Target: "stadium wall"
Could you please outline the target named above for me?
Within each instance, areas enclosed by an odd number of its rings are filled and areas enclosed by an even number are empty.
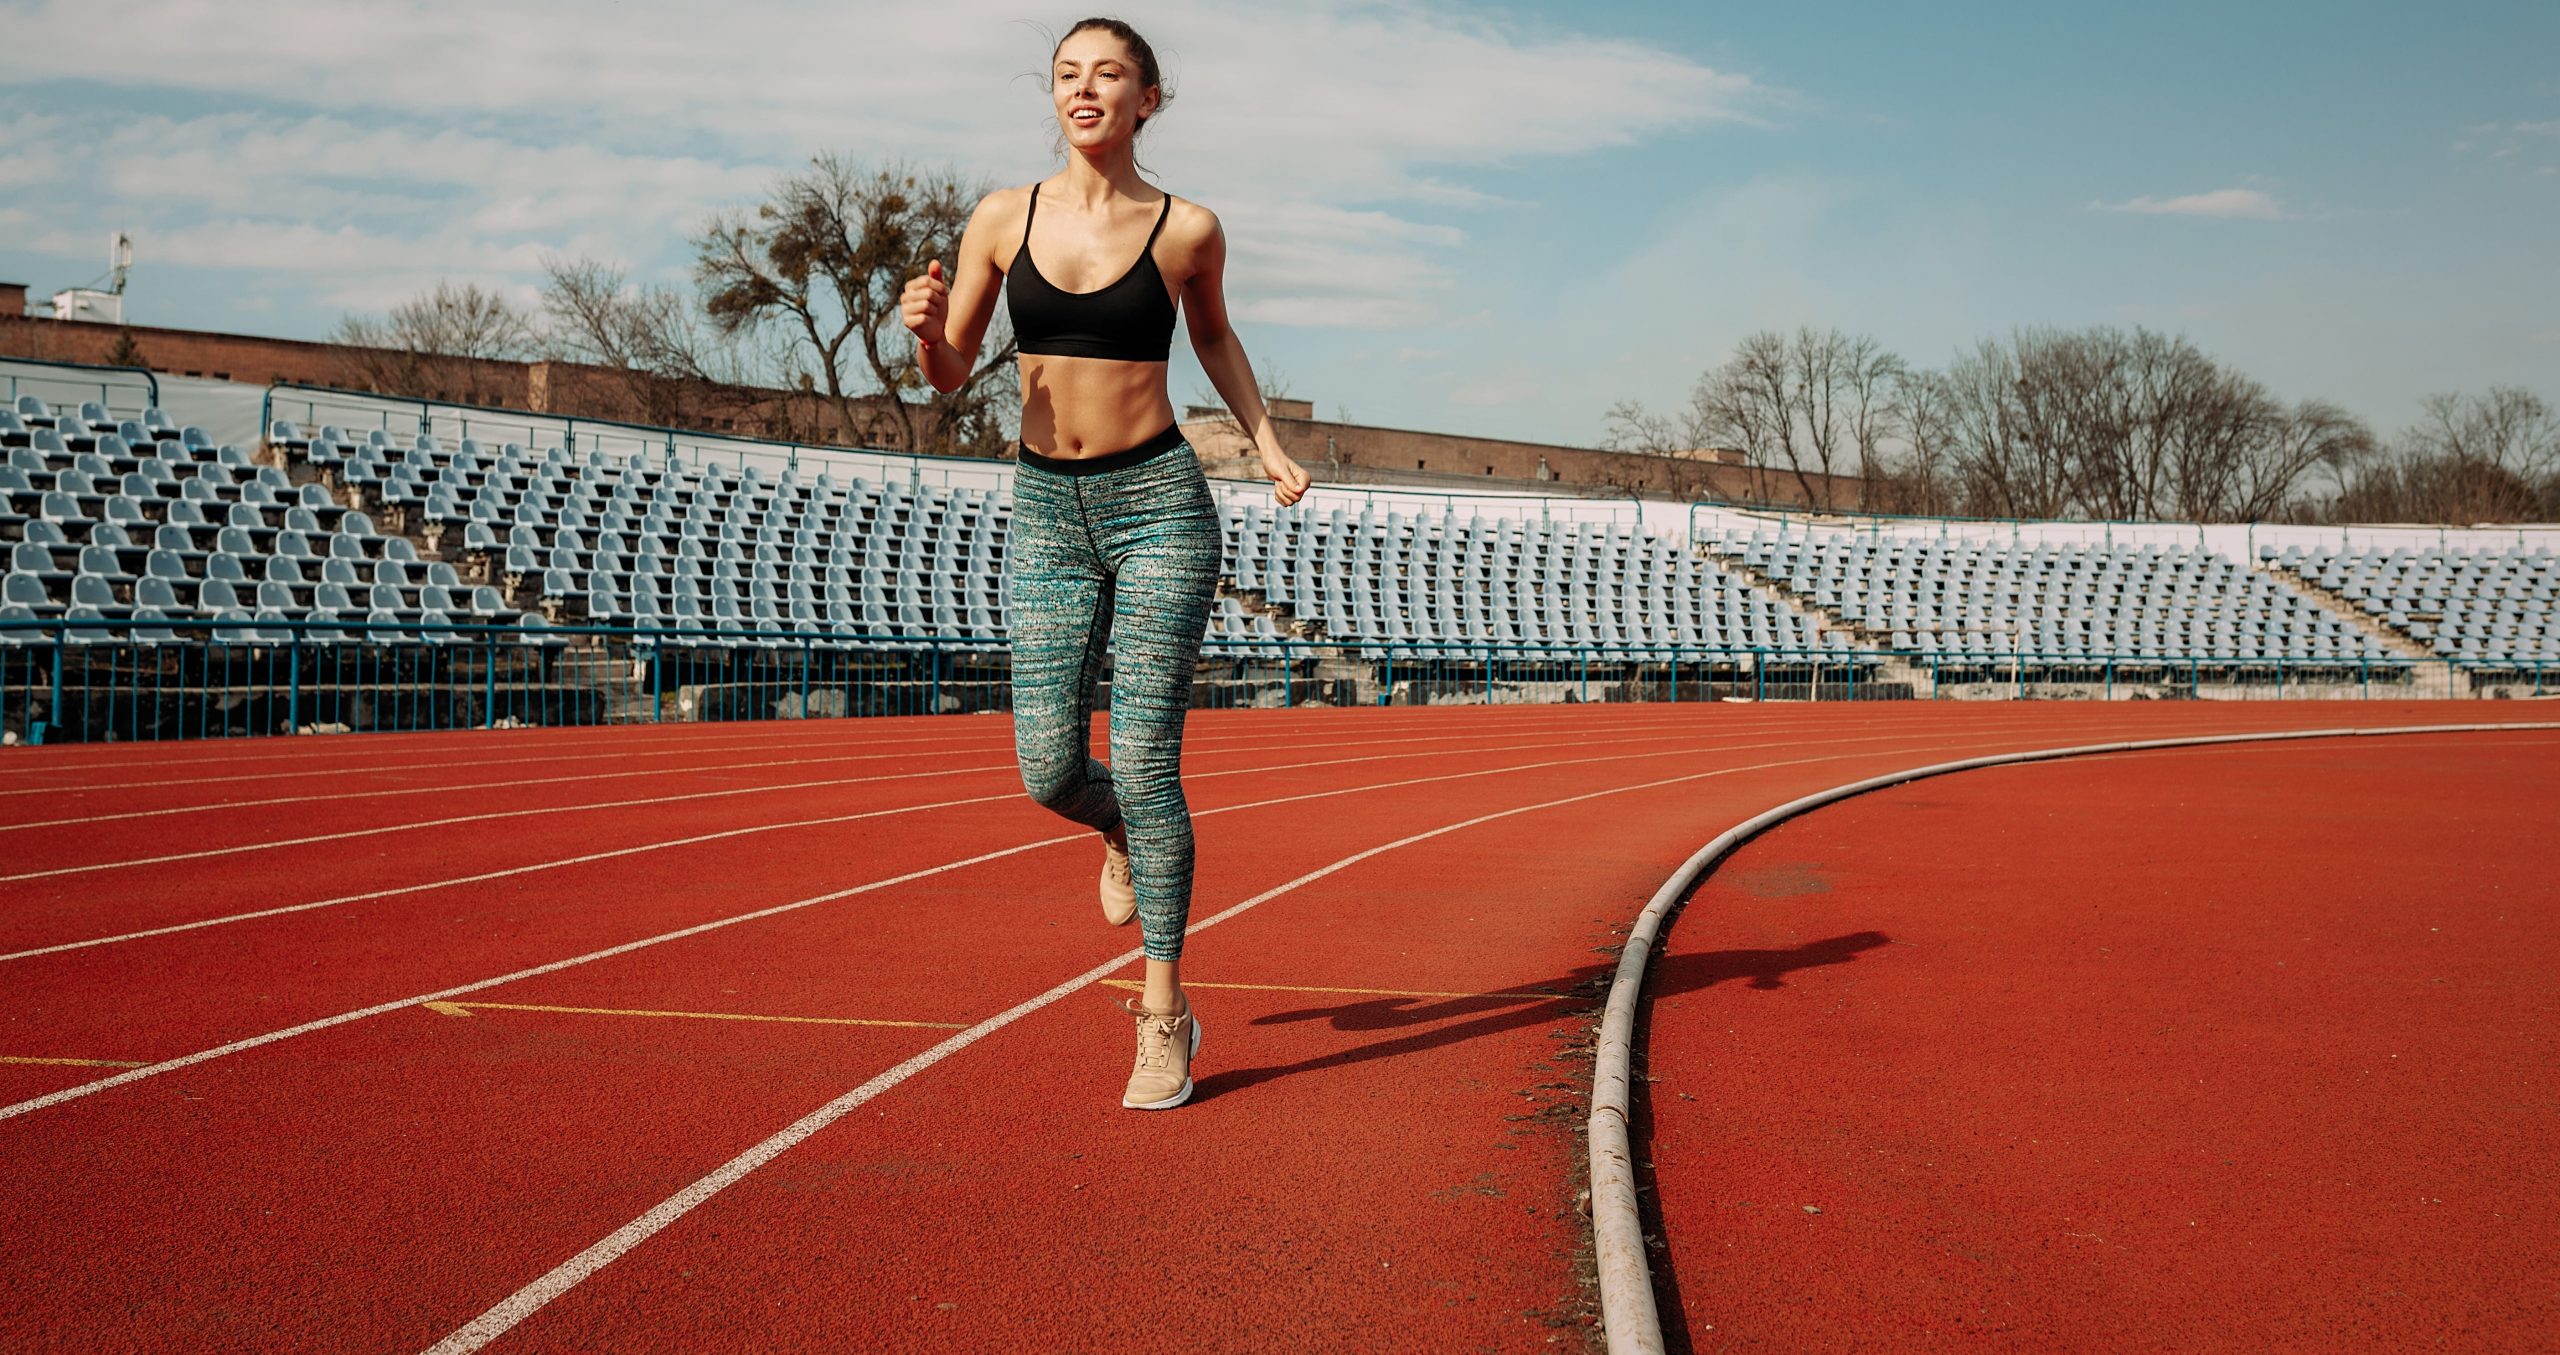
[[[903,432],[887,401],[874,397],[857,398],[852,429],[834,404],[812,393],[677,382],[669,406],[652,409],[631,380],[611,369],[559,361],[518,362],[433,355],[392,355],[406,370],[394,390],[378,377],[385,353],[332,343],[138,325],[115,325],[27,316],[7,304],[0,288],[0,355],[110,366],[121,336],[129,337],[143,365],[160,374],[250,384],[372,389],[386,395],[500,407],[582,418],[680,426],[851,447],[895,446],[903,442]],[[927,411],[915,410],[920,422],[930,423]]]
[[[1655,498],[1850,508],[1863,503],[1864,481],[1856,477],[1811,475],[1801,481],[1792,472],[1725,459],[1732,454],[1704,453],[1690,457],[1643,454],[1313,419],[1311,401],[1274,400],[1271,420],[1284,448],[1320,479],[1388,479],[1399,475],[1436,487],[1511,481],[1506,487],[1553,493],[1604,487],[1618,492]],[[1251,458],[1252,443],[1221,409],[1193,406],[1181,423],[1185,434],[1208,462]]]

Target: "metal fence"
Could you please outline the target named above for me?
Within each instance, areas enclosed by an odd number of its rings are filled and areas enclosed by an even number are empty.
[[[0,622],[0,737],[11,743],[162,740],[280,734],[825,718],[1010,710],[1010,653],[1000,638],[938,635],[846,637],[827,631],[294,621],[35,621]],[[1368,649],[1293,640],[1208,644],[1194,676],[1193,704],[1200,708],[1713,701],[2341,699],[2560,695],[2560,666],[2457,670],[2442,662],[2009,654],[1932,660],[1835,649],[1625,647],[1579,650],[1476,644],[1413,644]]]
[[[271,430],[279,420],[295,423],[305,435],[329,425],[358,438],[380,429],[404,449],[419,435],[434,436],[450,447],[471,438],[493,449],[512,441],[539,453],[558,447],[577,457],[593,452],[638,465],[661,465],[677,457],[697,467],[756,468],[769,474],[797,468],[805,477],[825,473],[948,488],[994,489],[1009,483],[1010,463],[1000,459],[924,455],[808,444],[616,421],[296,385],[270,386],[262,400],[261,428]]]
[[[95,403],[103,406],[118,419],[140,419],[146,410],[160,405],[158,377],[148,370],[12,357],[0,359],[0,400],[13,407],[21,395],[33,395],[51,407],[75,413],[82,403]]]

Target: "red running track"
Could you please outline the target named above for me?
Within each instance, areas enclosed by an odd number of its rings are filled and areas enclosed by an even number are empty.
[[[1697,843],[1756,810],[1825,785],[1953,755],[2179,733],[2535,716],[2528,706],[2274,706],[1640,707],[1208,713],[1195,718],[1189,763],[1202,866],[1189,973],[1208,1034],[1197,1104],[1160,1116],[1119,1110],[1129,1034],[1096,976],[1134,975],[1133,935],[1095,920],[1092,843],[1021,799],[1002,722],[958,719],[470,735],[12,754],[8,766],[81,795],[0,798],[7,1007],[0,1043],[0,1061],[0,1139],[23,1169],[0,1181],[0,1228],[44,1245],[15,1249],[0,1300],[0,1348],[424,1348],[500,1313],[454,1349],[916,1349],[1137,1346],[1536,1349],[1581,1339],[1580,1222],[1570,1214],[1589,1002],[1618,928]],[[187,830],[156,840],[144,818],[26,829],[27,822],[162,808]],[[634,774],[562,790],[490,783],[604,771]],[[812,758],[900,756],[814,770]]]
[[[2548,1350],[2560,1344],[2560,1049],[2560,889],[2551,826],[2560,822],[2560,732],[2324,741],[2158,751],[1973,771],[1875,792],[1780,825],[1725,861],[1689,902],[1649,983],[1649,1150],[1664,1237],[1656,1285],[1674,1349],[2326,1350],[2350,1347]]]

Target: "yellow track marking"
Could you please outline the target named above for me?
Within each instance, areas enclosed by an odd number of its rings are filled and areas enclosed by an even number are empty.
[[[130,1068],[144,1067],[142,1062],[112,1060],[40,1057],[0,1056],[0,1064]]]
[[[436,1001],[422,1004],[426,1009],[454,1017],[468,1017],[474,1009],[643,1017],[683,1018],[737,1021],[961,1030],[966,1028],[965,1023],[758,1015],[659,1010],[607,1009],[566,1006],[480,1002],[465,1003]]]
[[[1185,982],[1183,987],[1207,989],[1456,999],[1477,998],[1562,998],[1570,995],[1532,990],[1517,990],[1486,992],[1449,992],[1371,988],[1230,983]],[[1145,984],[1138,980],[1109,979],[1101,981],[1107,986],[1142,993]]]

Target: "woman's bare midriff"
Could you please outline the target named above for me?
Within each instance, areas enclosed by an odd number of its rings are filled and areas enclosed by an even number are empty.
[[[1167,363],[1048,355],[1022,355],[1019,360],[1022,399],[1020,439],[1034,451],[1047,456],[1070,459],[1105,455],[1143,444],[1175,421],[1166,386]]]

